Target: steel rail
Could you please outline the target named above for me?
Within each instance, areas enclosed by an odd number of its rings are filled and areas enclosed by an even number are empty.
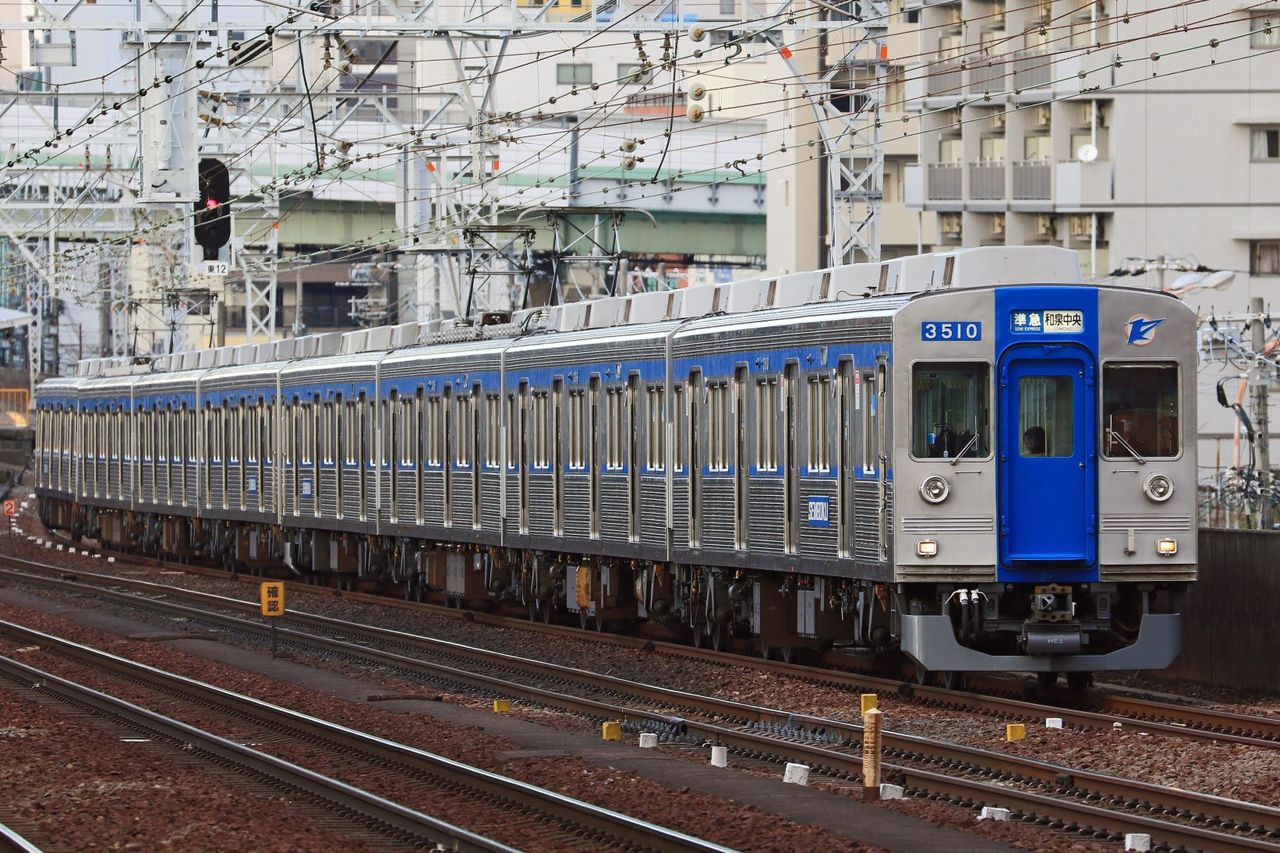
[[[291,731],[362,755],[380,763],[389,762],[474,792],[483,797],[500,799],[521,809],[530,809],[595,834],[600,838],[653,850],[683,850],[730,853],[728,848],[546,789],[413,747],[166,671],[20,625],[0,620],[0,631],[39,645],[42,649],[55,652],[237,714],[246,713],[280,730]]]
[[[1094,710],[1035,702],[1003,695],[954,690],[938,686],[912,684],[899,679],[869,674],[850,667],[851,661],[839,662],[840,655],[828,654],[824,659],[834,667],[806,666],[702,648],[657,639],[591,632],[568,626],[533,622],[525,619],[477,611],[462,611],[439,605],[404,601],[369,593],[340,592],[345,599],[408,609],[428,609],[440,615],[559,636],[590,636],[622,647],[645,648],[694,660],[741,667],[864,692],[897,693],[942,707],[971,710],[1028,722],[1058,716],[1068,725],[1109,731],[1118,723],[1129,730],[1190,739],[1231,743],[1268,749],[1280,747],[1280,720],[1131,698],[1109,696],[1101,699],[1102,709]],[[184,565],[182,570],[225,580],[239,577],[220,570]],[[107,578],[140,588],[153,582],[110,575],[76,572],[87,577]],[[286,580],[287,587],[306,593],[317,593],[314,586]],[[987,678],[989,688],[1010,692],[1017,686]],[[41,564],[0,555],[0,561],[40,568]],[[136,555],[120,555],[126,559],[165,565],[163,561]],[[151,584],[159,589],[177,592],[177,588]],[[45,566],[49,571],[66,571]]]
[[[483,664],[490,673],[495,665],[561,682],[576,680],[608,694],[639,696],[650,702],[703,713],[722,720],[774,728],[784,740],[664,713],[641,710],[510,682],[494,675],[476,673],[347,642],[340,639],[283,629],[282,638],[436,678],[478,687],[499,696],[515,697],[603,719],[618,719],[670,735],[693,732],[749,755],[770,755],[812,748],[823,750],[816,754],[833,775],[852,777],[860,773],[860,759],[829,749],[833,745],[848,747],[861,738],[860,725],[747,705],[638,683],[596,673],[339,620],[291,610],[288,617],[321,630],[463,657]],[[956,744],[939,743],[915,736],[886,732],[883,739],[891,757],[978,773],[1005,782],[1032,783],[1052,788],[1061,796],[1101,800],[1129,808],[1142,808],[1210,823],[1233,825],[1244,831],[1277,838],[1280,809],[1134,781]],[[1178,843],[1235,842],[1258,849],[1276,849],[1274,842],[1130,815],[1138,824],[1127,825],[1123,832],[1152,832],[1157,838],[1169,838],[1170,828],[1192,834]],[[261,624],[175,604],[151,604],[260,636],[267,631]],[[894,765],[891,770],[900,780],[927,779],[924,790],[937,791],[940,777],[928,771]],[[205,593],[192,593],[195,598],[238,609],[248,606],[241,601]],[[966,798],[974,799],[976,781],[949,779],[947,791],[967,791]],[[1010,788],[986,785],[985,796],[994,803]],[[126,603],[139,603],[134,595],[106,590]],[[139,581],[156,591],[170,588]],[[1085,805],[1048,797],[1049,802]],[[814,761],[815,753],[804,753],[800,758]]]
[[[40,848],[6,825],[0,823],[0,850],[11,851],[15,853],[41,853]]]
[[[149,732],[180,744],[191,746],[220,761],[305,794],[334,809],[358,816],[366,823],[375,823],[382,832],[431,844],[442,844],[457,851],[495,851],[514,853],[514,849],[323,775],[93,689],[4,656],[0,656],[0,674],[71,704],[121,720],[129,727]]]

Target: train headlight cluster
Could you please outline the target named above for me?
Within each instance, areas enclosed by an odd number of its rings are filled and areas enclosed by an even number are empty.
[[[1178,544],[1176,540],[1169,538],[1161,538],[1156,540],[1156,550],[1158,555],[1165,557],[1171,557],[1177,554],[1178,548]]]
[[[939,504],[946,500],[950,493],[950,484],[944,477],[937,475],[930,475],[924,479],[920,487],[920,493],[924,500],[932,504]]]
[[[938,552],[938,542],[935,540],[918,540],[916,548],[917,556],[925,558],[935,557]]]
[[[1174,491],[1174,485],[1171,479],[1163,474],[1154,474],[1147,478],[1143,484],[1143,491],[1150,500],[1157,502],[1163,502],[1169,499]]]

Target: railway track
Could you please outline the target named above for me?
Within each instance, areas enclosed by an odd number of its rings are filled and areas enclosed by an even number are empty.
[[[14,830],[4,824],[0,824],[0,850],[16,853],[41,853],[40,849]]]
[[[19,625],[0,621],[0,632],[82,665],[201,709],[234,718],[239,733],[247,722],[256,730],[252,740],[304,744],[309,751],[320,750],[354,772],[373,768],[381,777],[392,774],[412,782],[415,793],[425,788],[464,793],[478,805],[506,810],[530,838],[554,847],[596,849],[601,845],[653,851],[682,850],[727,853],[727,848],[463,763],[133,661]],[[331,778],[67,679],[0,656],[0,674],[77,705],[91,707],[139,728],[207,753],[210,759],[276,782],[308,796],[399,843],[441,845],[460,851],[514,851],[511,847]]]
[[[292,626],[279,631],[283,643],[389,667],[416,677],[600,719],[622,719],[631,730],[655,731],[671,742],[682,744],[718,743],[752,760],[801,762],[832,778],[860,778],[859,725],[707,697],[423,637],[292,611],[284,619]],[[1280,849],[1280,810],[1051,764],[1026,758],[888,732],[884,735],[888,779],[901,783],[914,795],[944,798],[967,806],[982,804],[1011,806],[1017,816],[1113,838],[1128,833],[1148,833],[1159,843],[1197,849]],[[166,598],[149,604],[213,627],[259,637],[268,630],[260,623],[240,617],[257,606],[233,599],[126,579],[126,586]],[[90,591],[138,606],[135,594],[93,586]],[[176,597],[233,612],[222,614],[174,603]],[[86,589],[75,582],[46,577],[40,580],[72,589]],[[118,578],[103,576],[98,580],[113,584]]]
[[[341,592],[344,597],[354,601],[414,610],[426,609],[435,614],[555,636],[587,636],[622,647],[647,648],[684,658],[751,669],[860,692],[909,695],[917,701],[937,707],[983,713],[1006,720],[1041,721],[1048,717],[1061,717],[1066,725],[1087,729],[1112,730],[1117,724],[1130,730],[1169,736],[1280,749],[1280,718],[1270,718],[1104,693],[1072,698],[1075,704],[1052,704],[1027,698],[1028,687],[1016,679],[993,677],[974,679],[973,690],[956,690],[934,685],[922,685],[868,671],[856,658],[836,652],[823,655],[823,666],[807,666],[656,639],[587,631],[581,628],[530,621],[524,618],[477,611],[463,611],[440,605],[406,601],[369,593]],[[252,580],[216,569],[183,565],[182,570],[214,578]],[[288,580],[288,587],[306,593],[315,593],[315,586]],[[165,567],[164,561],[119,554],[121,558]],[[122,578],[124,583],[147,583]]]

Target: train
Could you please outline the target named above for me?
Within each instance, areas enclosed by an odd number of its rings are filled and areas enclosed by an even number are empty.
[[[971,672],[1017,672],[1085,687],[1098,671],[1163,669],[1179,652],[1181,600],[1196,577],[1195,314],[1174,297],[1151,290],[1083,283],[1078,254],[1063,247],[976,248],[493,314],[474,321],[433,321],[140,358],[91,359],[36,388],[38,507],[45,526],[122,549],[218,563],[233,571],[273,571],[345,588],[368,587],[470,608],[515,605],[537,620],[577,620],[584,628],[659,623],[701,645],[749,644],[783,660],[831,647],[905,653],[921,681],[957,685]]]

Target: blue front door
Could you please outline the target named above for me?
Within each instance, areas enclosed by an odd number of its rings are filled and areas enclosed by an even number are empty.
[[[1025,345],[1011,348],[1000,362],[1000,529],[1002,577],[1012,579],[1022,575],[1033,580],[1037,570],[1089,570],[1096,562],[1096,518],[1094,376],[1093,359],[1084,349],[1069,345]]]

